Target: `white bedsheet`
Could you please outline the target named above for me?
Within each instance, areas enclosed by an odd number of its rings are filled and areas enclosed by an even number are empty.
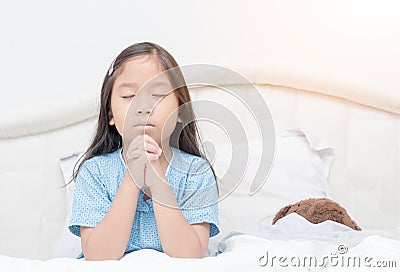
[[[389,239],[363,231],[359,232],[334,222],[329,221],[316,225],[310,223],[296,214],[291,214],[277,222],[273,227],[270,223],[269,218],[255,228],[229,234],[221,242],[219,248],[220,252],[217,256],[200,259],[188,259],[170,258],[165,254],[149,249],[137,251],[127,255],[119,261],[101,261],[95,262],[65,258],[58,258],[42,261],[0,256],[0,271],[7,271],[109,271],[137,271],[144,270],[148,272],[153,271],[397,271],[400,266],[400,241]],[[396,265],[396,268],[374,268],[378,261],[391,261],[390,265]],[[353,259],[360,260],[360,266],[353,264]],[[352,259],[349,266],[346,261],[349,256]],[[317,262],[308,263],[311,258]],[[275,255],[274,262],[271,261]]]
[[[233,232],[225,236],[219,244],[219,254],[217,258],[224,254],[233,253],[237,258],[254,257],[258,256],[257,263],[266,270],[273,268],[273,271],[304,271],[348,271],[400,271],[400,241],[386,238],[366,231],[356,231],[344,225],[329,220],[319,224],[313,224],[297,214],[291,214],[278,221],[275,225],[271,224],[272,218],[267,218],[255,227]],[[274,262],[271,260],[275,256]]]

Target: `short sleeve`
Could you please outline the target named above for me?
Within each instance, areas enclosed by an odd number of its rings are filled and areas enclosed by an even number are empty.
[[[184,187],[180,192],[179,202],[182,213],[190,225],[191,224],[201,223],[205,222],[210,223],[210,237],[217,235],[219,231],[218,196],[218,190],[214,174],[208,162],[202,159],[192,164],[188,173],[186,182]]]
[[[106,187],[100,175],[98,166],[92,161],[88,160],[80,167],[76,180],[72,208],[72,212],[69,224],[69,230],[75,235],[80,236],[80,226],[95,227],[104,217],[110,208],[112,201],[109,199]]]

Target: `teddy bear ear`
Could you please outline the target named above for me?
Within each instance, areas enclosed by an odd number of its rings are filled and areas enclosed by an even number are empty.
[[[288,205],[280,209],[273,219],[272,222],[273,225],[280,219],[287,215],[288,212],[293,205]]]

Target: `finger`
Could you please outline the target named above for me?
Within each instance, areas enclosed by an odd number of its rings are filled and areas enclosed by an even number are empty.
[[[148,134],[144,134],[143,136],[144,142],[153,144],[157,146],[158,148],[158,143],[150,136]]]
[[[143,152],[143,150],[135,149],[137,150],[129,151],[127,152],[126,157],[129,160],[131,160],[139,158],[140,156]]]
[[[143,135],[139,135],[135,137],[133,141],[129,144],[128,151],[129,153],[129,151],[133,151],[137,149],[141,146],[143,146]]]
[[[149,136],[145,136],[143,137],[144,145],[144,150],[147,152],[154,153],[160,155],[160,148],[159,148],[157,143]]]
[[[149,161],[153,161],[158,160],[159,156],[159,155],[151,153],[146,153],[146,155]]]
[[[146,152],[153,153],[159,155],[161,155],[160,150],[160,148],[159,147],[154,145],[155,144],[145,143],[145,147],[144,147]]]
[[[155,153],[159,155],[161,155],[162,151],[162,150],[159,146],[157,142],[150,136],[146,134],[143,136],[144,138],[145,143],[148,143],[154,146],[155,149],[156,147],[156,150],[153,149],[153,153]]]

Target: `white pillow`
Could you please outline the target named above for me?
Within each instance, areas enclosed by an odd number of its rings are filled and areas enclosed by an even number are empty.
[[[216,252],[219,241],[230,231],[257,225],[264,220],[271,220],[282,207],[310,197],[330,197],[330,191],[328,183],[329,170],[333,159],[333,149],[326,144],[323,140],[310,134],[299,128],[277,129],[275,140],[276,149],[274,162],[267,181],[255,195],[249,196],[249,189],[259,165],[261,156],[261,141],[249,141],[249,154],[248,170],[239,186],[227,197],[219,202],[219,208],[221,231],[217,236],[210,238],[210,250]],[[217,174],[223,173],[229,164],[230,156],[218,156],[219,152],[228,154],[229,152],[221,150],[230,150],[230,145],[225,143],[215,146],[217,156],[214,166]]]
[[[68,230],[68,226],[72,211],[72,205],[75,183],[74,181],[66,186],[66,217],[63,228],[59,236],[54,245],[53,252],[53,258],[69,257],[74,258],[78,256],[81,251],[80,237],[74,235]],[[81,157],[83,154],[83,152],[79,153],[74,153],[60,158],[60,165],[63,175],[65,183],[71,182],[73,170],[76,163]]]
[[[329,171],[333,158],[333,149],[326,144],[322,139],[315,137],[299,128],[278,129],[276,136],[276,148],[275,159],[267,181],[261,189],[253,196],[248,195],[249,189],[260,161],[260,141],[249,141],[249,159],[248,170],[239,186],[227,197],[219,202],[219,208],[221,232],[216,236],[210,238],[208,255],[213,255],[217,250],[219,241],[231,231],[250,226],[256,225],[267,218],[271,220],[278,210],[284,206],[311,197],[331,197],[328,182]],[[74,183],[67,186],[66,217],[64,228],[54,248],[54,257],[76,257],[81,250],[80,239],[69,232],[68,225],[71,213]],[[215,145],[216,153],[214,168],[218,176],[223,175],[230,163],[231,146],[227,143]],[[66,183],[70,180],[73,168],[81,154],[74,154],[60,159],[60,163]]]

